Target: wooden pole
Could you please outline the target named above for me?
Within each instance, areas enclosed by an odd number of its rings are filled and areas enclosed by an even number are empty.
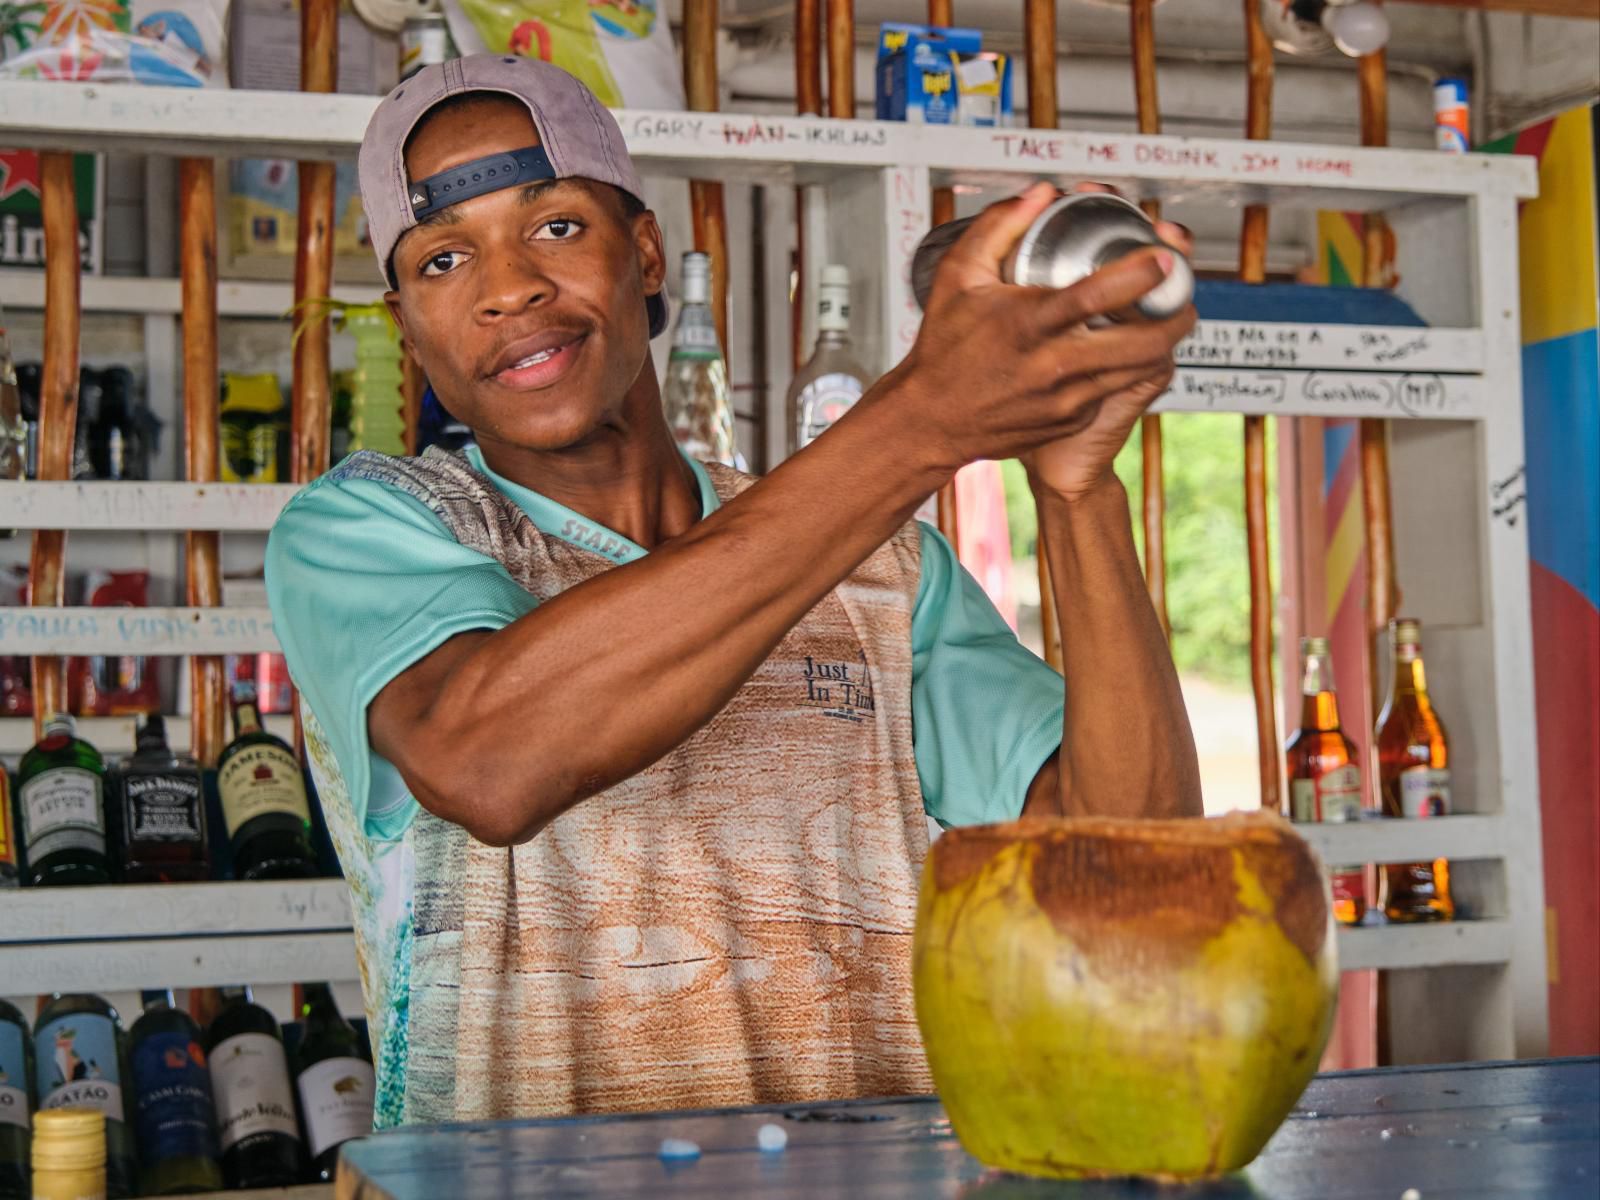
[[[827,16],[826,27],[828,59],[828,115],[835,118],[853,118],[855,113],[854,65],[855,57],[855,19],[852,0],[827,0],[826,11]]]
[[[959,555],[959,516],[956,486],[954,478],[937,493],[937,520],[939,529]],[[946,186],[933,188],[930,211],[931,225],[937,227],[955,220],[955,197],[953,188]],[[952,0],[928,0],[928,24],[947,28],[954,23]]]
[[[294,352],[292,412],[292,481],[307,483],[328,470],[331,415],[331,387],[330,370],[331,326],[328,313],[307,314]],[[295,277],[295,304],[332,294],[335,168],[332,162],[301,162],[298,166],[299,190],[298,231]],[[305,92],[328,93],[334,92],[337,75],[337,0],[301,0],[301,87]]]
[[[1056,89],[1056,17],[1054,0],[1025,0],[1025,59],[1027,66],[1029,101],[1029,125],[1038,128],[1055,128],[1058,123],[1058,107]],[[1063,664],[1059,625],[1045,546],[1042,537],[1038,543],[1037,560],[1041,602],[1041,631],[1046,661],[1059,672]]]
[[[183,363],[185,478],[195,482],[211,482],[219,478],[219,382],[215,164],[211,159],[187,159],[179,163],[181,324]],[[213,766],[225,743],[224,660],[218,656],[192,656],[189,661],[192,703],[191,752],[203,766]],[[216,532],[190,531],[185,534],[186,604],[195,607],[221,606],[220,538]]]
[[[40,155],[42,219],[45,243],[45,302],[38,461],[38,479],[64,481],[71,478],[78,399],[79,349],[81,324],[79,234],[72,154],[46,151]],[[29,574],[30,600],[33,605],[60,606],[65,603],[65,530],[39,530],[33,534]],[[58,657],[35,657],[31,665],[35,738],[41,737],[46,718],[68,712],[65,661]]]
[[[725,361],[730,361],[731,351],[728,326],[728,253],[723,185],[718,181],[692,180],[690,186],[695,249],[710,255],[712,268],[712,309]],[[683,9],[684,27],[684,75],[689,109],[696,111],[716,111],[719,106],[717,75],[717,38],[718,16],[717,0],[685,0]]]
[[[795,23],[796,85],[796,106],[798,115],[821,115],[823,109],[821,0],[797,0]],[[798,186],[795,190],[796,235],[794,263],[795,284],[791,308],[791,346],[792,368],[797,372],[806,360],[804,331],[807,296],[805,284],[806,242],[806,189]],[[791,447],[797,434],[793,428],[785,432],[785,443]]]
[[[1164,631],[1170,636],[1170,625],[1167,608],[1164,533],[1164,472],[1161,417],[1152,414],[1141,418],[1142,488],[1142,512],[1147,590]],[[1155,0],[1130,0],[1130,33],[1132,46],[1137,119],[1140,134],[1160,134],[1153,9]],[[1153,221],[1160,218],[1160,202],[1149,198],[1142,205]]]
[[[1277,732],[1272,667],[1272,602],[1267,517],[1266,418],[1248,415],[1244,419],[1245,501],[1250,584],[1250,650],[1252,685],[1256,705],[1261,805],[1275,812],[1281,808],[1279,779],[1280,751]],[[1273,65],[1271,44],[1261,24],[1257,0],[1244,0],[1248,61],[1247,138],[1259,140],[1270,138]],[[1241,235],[1239,279],[1249,284],[1265,281],[1269,210],[1263,205],[1252,205],[1245,209]]]

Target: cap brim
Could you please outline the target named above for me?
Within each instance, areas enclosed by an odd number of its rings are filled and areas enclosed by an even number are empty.
[[[666,331],[669,317],[669,308],[665,288],[646,298],[647,311],[649,322],[649,335],[652,339]]]

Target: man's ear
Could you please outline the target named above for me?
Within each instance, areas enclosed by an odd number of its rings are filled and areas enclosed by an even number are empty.
[[[663,236],[655,215],[652,211],[647,210],[633,220],[633,234],[640,265],[642,282],[646,297],[662,291],[666,280],[666,259]]]
[[[403,348],[414,355],[414,351],[406,334],[405,322],[397,290],[386,291],[383,297],[385,305],[400,334]]]

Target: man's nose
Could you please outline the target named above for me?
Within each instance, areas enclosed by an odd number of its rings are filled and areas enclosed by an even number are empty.
[[[518,314],[551,298],[556,292],[555,284],[534,255],[502,251],[486,255],[475,315],[482,320]]]

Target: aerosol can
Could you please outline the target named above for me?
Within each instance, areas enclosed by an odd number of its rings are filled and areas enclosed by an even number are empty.
[[[1076,193],[1059,198],[1033,221],[1003,265],[1003,278],[1010,283],[1059,289],[1070,286],[1123,256],[1146,247],[1161,246],[1173,254],[1174,266],[1165,279],[1124,311],[1111,316],[1113,320],[1162,320],[1177,314],[1193,299],[1194,269],[1181,251],[1161,241],[1148,217],[1135,205],[1110,193]],[[925,308],[939,260],[964,233],[974,218],[967,218],[933,228],[920,244],[913,257],[910,277],[918,303]]]

